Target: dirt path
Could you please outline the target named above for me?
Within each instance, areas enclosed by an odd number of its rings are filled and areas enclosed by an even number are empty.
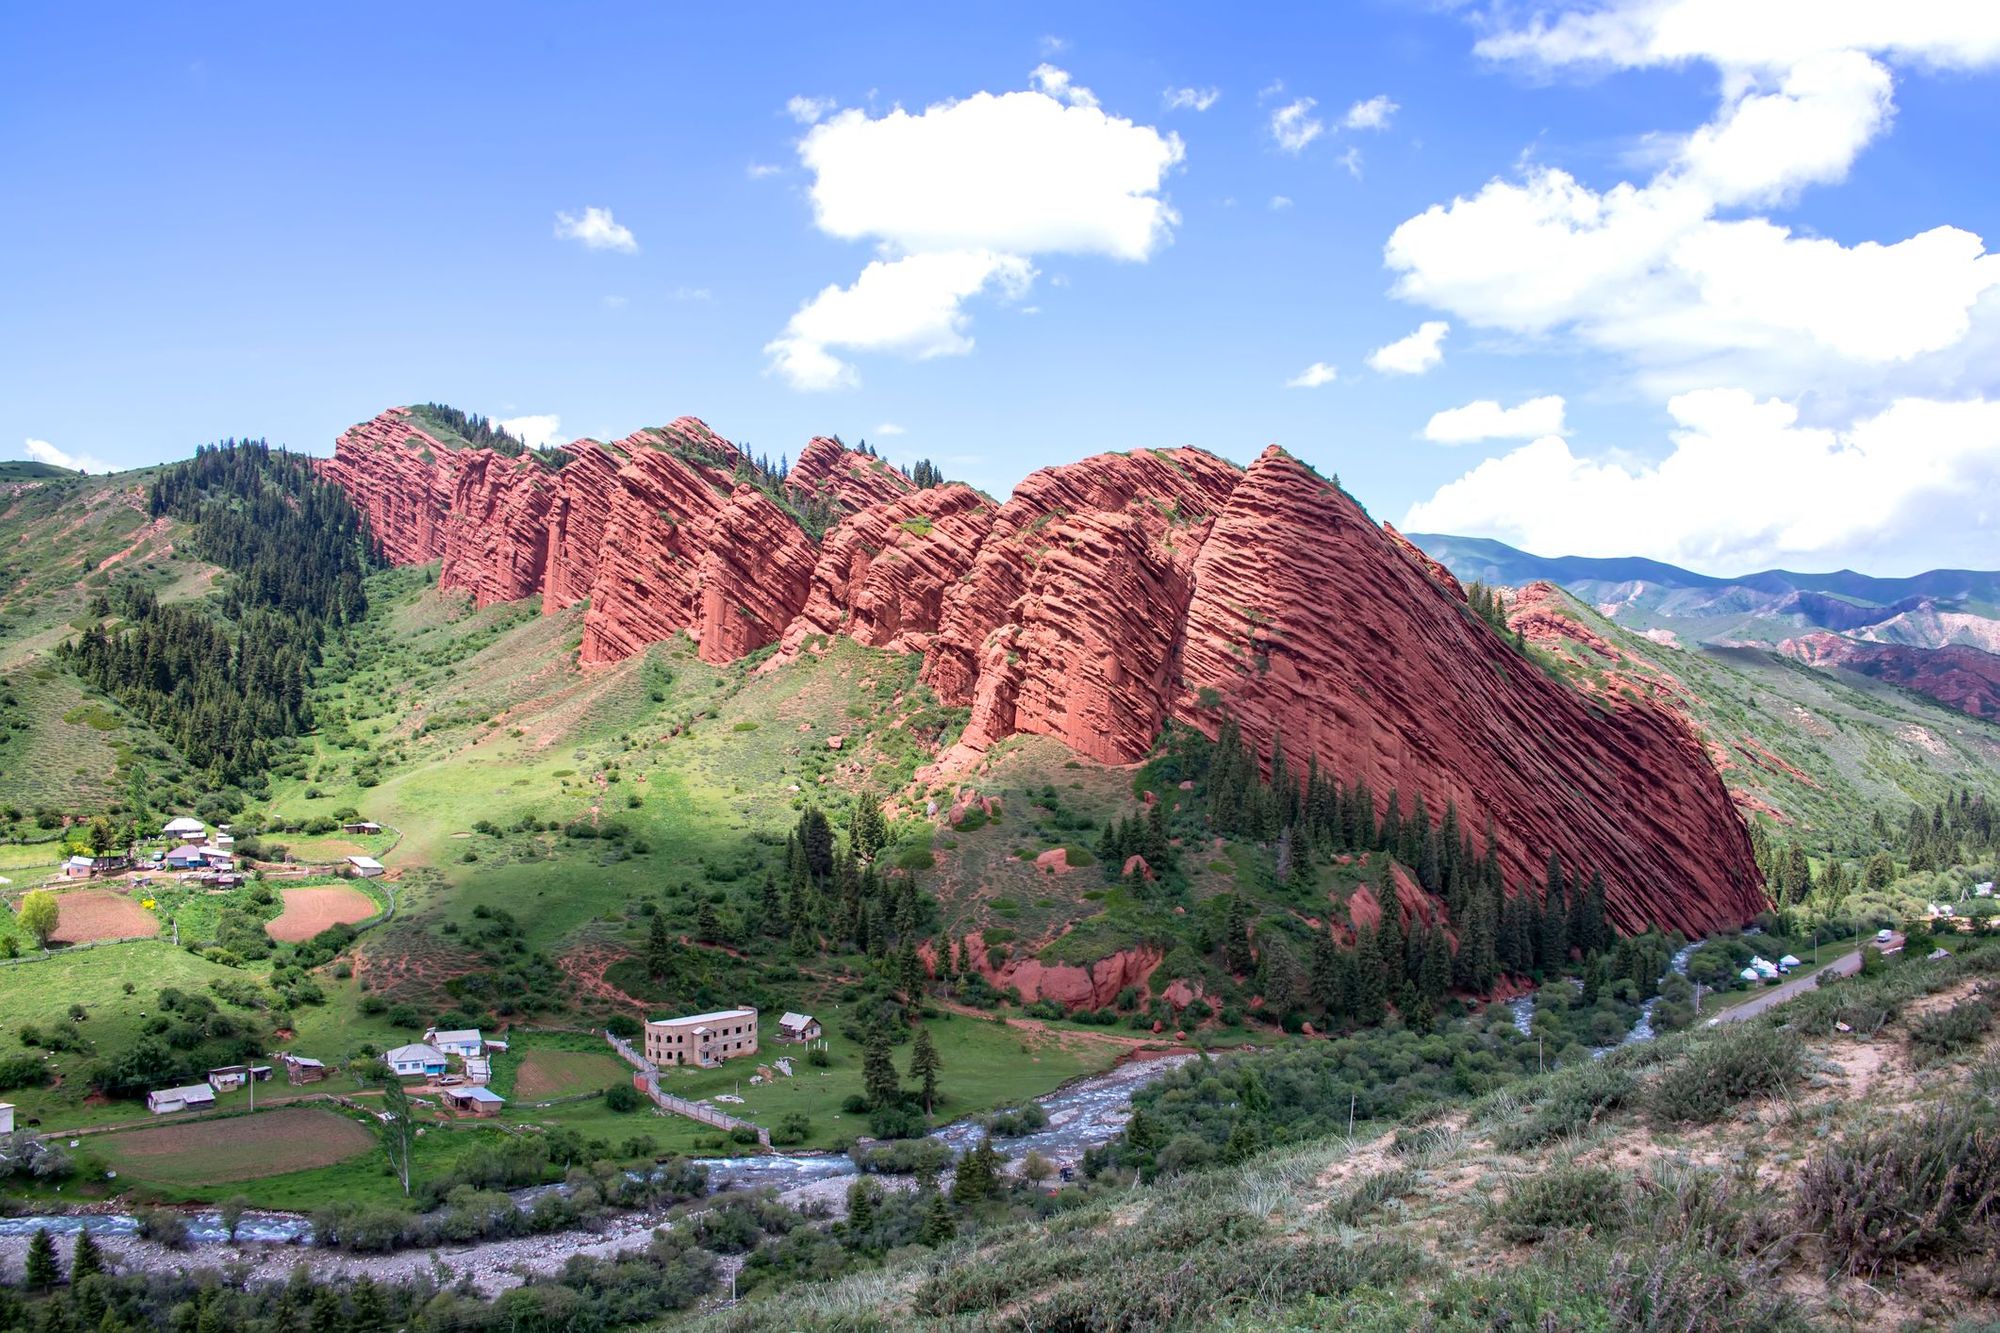
[[[1861,950],[1855,950],[1812,972],[1765,991],[1745,1002],[1729,1009],[1709,1021],[1711,1025],[1741,1021],[1757,1016],[1806,992],[1817,988],[1822,977],[1830,978],[1852,976],[1861,969]],[[1886,946],[1892,951],[1903,947],[1904,937],[1898,933]]]
[[[580,997],[590,996],[620,1007],[643,1013],[649,1011],[649,1006],[608,981],[605,974],[611,966],[632,956],[630,951],[620,946],[597,943],[584,943],[559,956],[556,961],[561,971],[570,978]]]

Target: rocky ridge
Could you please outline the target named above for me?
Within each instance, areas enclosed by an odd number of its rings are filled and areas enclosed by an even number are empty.
[[[1197,449],[1101,455],[1034,473],[999,507],[965,487],[897,488],[878,461],[815,440],[784,489],[852,509],[817,545],[740,464],[742,455],[691,417],[608,446],[582,440],[565,448],[563,466],[445,447],[394,410],[344,434],[325,472],[355,496],[392,561],[442,560],[441,582],[489,601],[540,593],[548,610],[589,597],[581,661],[608,664],[682,630],[697,638],[703,658],[722,663],[777,642],[780,662],[833,635],[924,656],[923,677],[943,702],[969,708],[957,762],[1014,733],[1044,734],[1101,763],[1142,759],[1169,716],[1213,733],[1226,710],[1262,752],[1280,738],[1295,760],[1311,753],[1336,774],[1441,810],[1453,800],[1470,828],[1494,823],[1511,882],[1534,882],[1552,849],[1572,867],[1605,872],[1613,920],[1629,931],[1653,922],[1694,933],[1746,920],[1763,906],[1747,834],[1715,770],[1684,720],[1646,697],[1595,702],[1545,675],[1469,612],[1455,578],[1302,464],[1273,446],[1246,471]]]

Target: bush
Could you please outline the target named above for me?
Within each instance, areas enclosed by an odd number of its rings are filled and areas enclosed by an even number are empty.
[[[918,1138],[885,1143],[857,1144],[850,1149],[850,1157],[864,1174],[932,1174],[951,1164],[953,1154],[948,1146],[934,1139]]]
[[[1870,1277],[1885,1265],[1926,1258],[1990,1253],[2000,1238],[2000,1133],[1990,1115],[1965,1102],[1941,1104],[1908,1123],[1835,1146],[1809,1160],[1800,1177],[1797,1206],[1804,1228],[1817,1233],[1830,1270]]]
[[[1910,1043],[1913,1053],[1927,1062],[1938,1062],[1980,1042],[1993,1025],[1994,1015],[1991,1005],[1983,998],[1971,998],[1949,1008],[1918,1017],[1910,1025]]]
[[[616,1083],[607,1088],[604,1093],[604,1101],[608,1110],[620,1113],[627,1113],[639,1110],[645,1103],[645,1097],[631,1083]]]
[[[1567,1066],[1545,1079],[1540,1099],[1527,1114],[1513,1117],[1495,1129],[1495,1146],[1507,1151],[1519,1151],[1560,1136],[1576,1134],[1590,1127],[1601,1115],[1626,1103],[1637,1087],[1637,1077],[1627,1069],[1598,1060]]]
[[[189,1226],[182,1214],[161,1208],[148,1207],[137,1210],[138,1235],[172,1249],[184,1248],[189,1240]]]
[[[1567,1166],[1551,1168],[1519,1181],[1495,1210],[1499,1233],[1512,1242],[1534,1243],[1570,1231],[1597,1233],[1618,1231],[1630,1213],[1626,1197],[1626,1176],[1606,1168]]]
[[[1791,1086],[1802,1073],[1803,1057],[1799,1040],[1794,1033],[1754,1021],[1723,1026],[1688,1047],[1686,1054],[1660,1074],[1651,1092],[1650,1109],[1660,1121],[1678,1124],[1708,1124],[1720,1120],[1745,1098],[1774,1094]]]

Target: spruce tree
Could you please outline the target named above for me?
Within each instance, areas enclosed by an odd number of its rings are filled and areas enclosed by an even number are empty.
[[[69,1280],[73,1285],[90,1275],[101,1274],[104,1270],[104,1263],[101,1251],[89,1234],[87,1230],[79,1230],[74,1246]]]
[[[900,1081],[891,1056],[889,1039],[879,1028],[870,1032],[864,1043],[862,1072],[865,1098],[871,1109],[879,1109],[893,1105],[900,1100]]]
[[[938,1088],[938,1075],[941,1071],[942,1064],[927,1027],[919,1027],[914,1043],[910,1066],[910,1077],[918,1081],[918,1092],[927,1116],[933,1114]]]
[[[1001,1159],[989,1136],[982,1136],[976,1145],[960,1157],[955,1166],[951,1190],[951,1201],[962,1205],[973,1204],[991,1197],[997,1186]]]
[[[60,1271],[53,1239],[46,1227],[38,1227],[31,1237],[25,1259],[24,1284],[28,1289],[47,1291],[60,1282]]]
[[[917,1236],[918,1243],[933,1248],[948,1242],[956,1236],[956,1224],[949,1204],[942,1193],[932,1192],[923,1212],[923,1217]]]

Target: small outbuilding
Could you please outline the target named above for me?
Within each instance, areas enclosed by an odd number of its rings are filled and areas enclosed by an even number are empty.
[[[379,861],[372,857],[364,855],[354,855],[346,858],[347,863],[355,874],[364,878],[375,878],[383,875],[385,868]]]
[[[789,1011],[780,1016],[778,1034],[780,1041],[801,1042],[816,1040],[823,1035],[822,1024],[812,1016]]]
[[[215,1091],[206,1083],[181,1087],[156,1090],[149,1093],[147,1099],[148,1108],[153,1114],[160,1115],[190,1110],[211,1110],[215,1104]]]
[[[328,1071],[324,1063],[319,1060],[287,1053],[281,1057],[286,1068],[288,1083],[298,1085],[314,1083],[325,1079]]]
[[[182,816],[169,821],[164,826],[162,832],[167,839],[178,842],[202,842],[206,840],[207,834],[206,826],[199,820],[190,817]]]
[[[356,820],[347,822],[342,825],[342,831],[349,834],[366,835],[376,835],[382,833],[382,828],[378,823],[368,820]]]
[[[443,1100],[456,1112],[482,1118],[497,1115],[506,1100],[481,1085],[445,1088],[442,1092]]]
[[[0,1103],[0,1134],[10,1134],[14,1132],[14,1122],[15,1108],[13,1104],[5,1103]]]

